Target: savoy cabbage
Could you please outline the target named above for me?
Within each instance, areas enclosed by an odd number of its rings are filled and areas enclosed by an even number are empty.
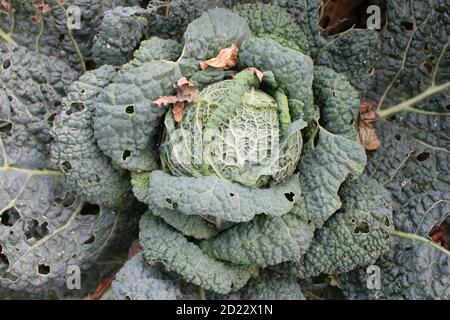
[[[51,0],[43,2],[0,0],[0,297],[76,297],[93,291],[102,278],[116,274],[105,299],[301,299],[318,297],[311,291],[316,285],[337,286],[341,296],[350,299],[446,299],[450,298],[449,137],[449,4],[444,0],[388,1],[381,31],[354,27],[334,35],[326,34],[318,18],[323,4],[321,0],[218,1],[149,1]],[[361,140],[361,124],[372,115],[367,125],[379,136],[379,150],[367,152]],[[70,265],[82,268],[84,290],[75,293],[65,287]],[[368,288],[368,265],[380,268],[380,286]],[[138,237],[142,250],[124,263],[126,248]],[[366,115],[361,107],[364,103],[373,107]],[[79,26],[72,26],[75,11]]]

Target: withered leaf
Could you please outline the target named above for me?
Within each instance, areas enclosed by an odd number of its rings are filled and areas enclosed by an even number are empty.
[[[200,66],[203,71],[209,67],[224,69],[230,69],[236,66],[237,62],[238,49],[237,45],[233,43],[230,47],[221,49],[217,57],[204,61],[200,62]]]
[[[186,77],[181,77],[174,85],[177,92],[175,96],[162,96],[152,102],[159,106],[166,105],[172,105],[172,111],[174,115],[175,120],[180,124],[182,120],[182,116],[186,101],[187,102],[192,102],[198,94],[199,92],[198,88],[186,79]]]
[[[365,147],[366,150],[371,151],[377,150],[381,145],[381,144],[377,135],[374,127],[371,123],[379,118],[378,114],[372,111],[373,105],[370,101],[361,101],[360,106],[358,121],[358,142]]]
[[[115,277],[107,277],[97,286],[96,291],[92,294],[90,294],[83,299],[84,300],[100,300],[102,297],[110,287],[114,278]]]
[[[260,82],[262,81],[264,76],[263,72],[258,69],[254,67],[250,67],[245,70],[253,71],[258,78]]]
[[[174,104],[179,101],[178,97],[176,96],[162,96],[152,102],[156,104],[156,105],[161,106],[165,105]]]
[[[184,107],[184,102],[179,102],[175,103],[172,109],[172,112],[174,116],[175,121],[176,121],[179,123],[181,123],[183,115]]]
[[[377,150],[381,145],[376,133],[375,129],[372,124],[362,121],[360,121],[358,127],[358,142],[364,146],[366,150],[371,151]]]
[[[366,122],[371,122],[379,119],[380,118],[378,114],[376,112],[372,111],[373,105],[374,104],[369,101],[363,100],[360,104],[360,111],[359,109],[360,118]]]
[[[161,96],[152,102],[160,106],[165,105],[174,104],[178,102],[192,102],[194,98],[198,95],[199,91],[197,87],[189,82],[186,77],[182,77],[174,84],[174,88],[176,88],[176,95],[172,96]]]

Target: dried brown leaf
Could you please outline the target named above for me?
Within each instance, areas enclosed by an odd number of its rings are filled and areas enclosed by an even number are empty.
[[[7,13],[10,13],[12,8],[11,4],[9,0],[0,0],[0,11]]]
[[[172,96],[162,96],[152,102],[159,106],[172,104],[176,104],[178,102],[192,102],[194,98],[198,95],[199,91],[197,87],[189,82],[185,77],[181,77],[174,85],[174,88],[176,88],[176,95]]]
[[[370,101],[361,101],[358,122],[358,142],[365,147],[366,150],[371,151],[377,150],[381,145],[380,141],[377,135],[374,127],[371,123],[379,118],[378,114],[372,111],[373,105]]]
[[[358,142],[364,146],[366,150],[371,151],[377,150],[381,145],[381,144],[376,134],[375,128],[374,128],[372,124],[362,121],[359,122],[358,131]]]
[[[166,105],[172,105],[172,111],[174,115],[175,120],[179,123],[181,123],[184,109],[186,102],[192,102],[199,93],[198,87],[189,82],[186,77],[181,77],[174,85],[177,92],[175,96],[162,96],[155,100],[153,102],[159,106]]]
[[[108,277],[103,280],[102,281],[97,287],[95,292],[92,294],[90,294],[82,299],[85,300],[100,300],[105,293],[110,287],[114,278],[114,276],[110,277]]]
[[[161,106],[165,105],[174,104],[179,101],[177,96],[162,96],[152,102],[156,104],[156,105]]]
[[[261,71],[258,69],[254,67],[250,67],[245,70],[253,71],[258,78],[260,82],[262,81],[264,76],[262,71]]]
[[[236,66],[237,62],[238,49],[237,45],[233,43],[230,47],[221,49],[217,57],[204,61],[200,62],[200,66],[203,71],[209,67],[224,69],[230,69]]]
[[[174,118],[176,122],[181,123],[182,121],[184,108],[185,106],[184,102],[176,102],[172,108],[172,112],[174,116]]]
[[[192,102],[194,98],[198,95],[199,91],[197,87],[189,82],[186,78],[187,77],[183,77],[178,80],[176,85],[177,91],[177,96],[179,99],[179,101],[190,102]]]

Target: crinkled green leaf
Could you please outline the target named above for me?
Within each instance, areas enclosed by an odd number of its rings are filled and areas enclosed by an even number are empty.
[[[96,144],[93,127],[93,112],[97,95],[117,76],[113,67],[105,66],[85,74],[69,88],[68,98],[63,100],[63,110],[57,117],[53,129],[54,142],[51,155],[53,164],[63,172],[68,185],[72,187],[74,191],[88,201],[111,208],[120,208],[129,196],[131,189],[128,174],[122,170],[117,170],[111,165],[111,161],[102,153]]]
[[[308,55],[309,53],[309,49],[306,37],[299,26],[295,22],[293,18],[288,14],[286,10],[280,7],[268,4],[260,3],[249,3],[247,4],[241,4],[234,7],[233,10],[246,20],[254,36],[262,38],[271,38],[283,46],[289,48],[296,50]]]
[[[193,243],[188,241],[183,235],[170,227],[158,218],[148,213],[142,217],[140,224],[140,242],[144,249],[144,256],[148,263],[159,262],[163,263],[167,270],[176,272],[186,281],[215,292],[225,294],[240,289],[246,284],[250,277],[250,273],[248,268],[236,266],[218,261],[210,258],[202,253],[201,249]]]
[[[163,273],[161,266],[155,265],[149,266],[144,258],[144,255],[141,251],[125,264],[115,277],[111,285],[111,298],[114,300],[180,300],[190,298],[183,291],[181,285],[167,275]]]
[[[137,48],[143,36],[148,23],[147,19],[143,16],[146,10],[139,7],[118,7],[106,12],[98,31],[94,39],[92,47],[92,57],[98,66],[106,64],[115,65],[121,65],[127,62],[131,53]]]
[[[281,269],[300,278],[304,278],[316,276],[322,273],[329,274],[346,272],[360,266],[367,266],[372,264],[388,249],[390,236],[393,230],[392,206],[390,197],[388,192],[374,180],[366,176],[362,176],[357,180],[345,182],[339,192],[342,202],[342,207],[331,218],[327,220],[322,228],[317,231],[311,245],[304,256],[297,262],[282,264]]]
[[[313,61],[307,56],[295,50],[284,47],[273,40],[268,38],[261,39],[256,37],[252,37],[243,41],[239,53],[239,65],[243,67],[255,67],[263,71],[269,70],[272,71],[280,88],[282,88],[290,100],[297,100],[303,103],[305,109],[313,109],[313,98],[312,85],[314,70]]]
[[[140,67],[121,72],[113,83],[107,87],[99,96],[96,105],[94,128],[98,145],[105,155],[109,156],[117,166],[130,170],[147,171],[157,168],[156,158],[153,151],[162,118],[167,108],[158,106],[152,102],[160,96],[173,94],[173,85],[181,76],[178,66],[174,62],[158,61],[146,62]]]
[[[224,7],[227,1],[219,0],[173,0],[169,2],[162,0],[151,0],[149,5],[161,8],[149,19],[150,23],[149,29],[150,33],[163,38],[172,38],[178,41],[182,40],[182,37],[188,25],[194,20],[200,17],[206,10],[218,7]]]
[[[210,240],[202,242],[201,246],[203,251],[212,257],[222,260],[244,265],[257,265],[264,268],[268,266],[278,264],[287,261],[298,260],[306,251],[309,246],[314,234],[314,228],[293,214],[286,214],[280,217],[257,216],[252,220],[246,223],[241,223],[224,231],[217,236]]]
[[[236,292],[225,295],[212,295],[211,299],[228,300],[306,300],[299,284],[295,278],[283,276],[275,273],[263,272],[255,279],[251,279],[248,283],[246,287]]]
[[[152,37],[149,39],[141,42],[139,48],[133,54],[133,59],[128,63],[122,66],[120,70],[127,70],[138,67],[142,65],[147,62],[150,62],[156,60],[160,60],[175,61],[179,57],[181,53],[183,48],[182,44],[174,40],[168,39],[163,39],[156,37]]]
[[[353,88],[344,75],[340,74],[329,68],[325,67],[319,67],[315,70],[313,86],[315,101],[320,107],[320,120],[328,131],[354,140],[356,139],[356,125],[360,102],[358,92]]]
[[[380,269],[381,289],[367,290],[366,286],[368,274],[362,268],[340,276],[340,281],[343,285],[346,297],[353,299],[405,299],[409,300],[438,299],[448,300],[450,296],[450,256],[425,243],[402,239],[394,239],[394,246],[375,263]],[[408,201],[403,208],[399,209],[394,216],[397,225],[401,227],[403,231],[420,235],[427,238],[432,227],[440,224],[449,218],[450,202],[450,194],[446,192],[427,191],[416,195]]]
[[[131,215],[124,215],[124,211],[133,209],[127,203],[122,204],[123,211],[114,212],[86,202],[65,184],[62,173],[51,169],[49,146],[51,142],[50,127],[52,116],[59,108],[61,97],[68,89],[68,85],[75,80],[76,73],[59,60],[31,52],[22,47],[10,47],[0,54],[0,63],[3,67],[0,73],[0,122],[2,126],[0,137],[0,242],[2,257],[0,271],[0,285],[7,288],[29,291],[49,290],[64,285],[68,266],[75,265],[86,271],[116,240],[123,229],[132,231],[136,222]],[[127,237],[122,234],[120,237],[126,246]]]
[[[333,134],[321,128],[318,133],[319,137],[317,145],[312,149],[307,150],[303,155],[299,165],[299,174],[304,208],[300,208],[298,213],[304,220],[309,222],[320,228],[327,219],[341,207],[341,201],[338,195],[338,191],[341,185],[347,178],[358,176],[363,172],[366,161],[366,156],[365,151],[361,145],[356,142],[341,136]]]
[[[249,221],[257,215],[264,214],[270,216],[281,216],[291,210],[300,194],[300,190],[298,182],[298,177],[294,176],[284,183],[266,189],[247,187],[214,176],[198,177],[174,177],[162,171],[157,170],[150,173],[150,185],[148,191],[148,199],[150,207],[156,206],[162,208],[176,210],[185,215],[204,215],[231,222],[244,222]]]
[[[182,56],[180,58],[180,64],[183,70],[183,74],[187,76],[199,70],[199,62],[218,56],[217,55],[221,49],[228,47],[232,44],[247,38],[251,36],[251,32],[246,22],[243,18],[229,10],[220,8],[211,9],[203,13],[200,17],[189,24],[184,35],[184,41],[185,45]]]

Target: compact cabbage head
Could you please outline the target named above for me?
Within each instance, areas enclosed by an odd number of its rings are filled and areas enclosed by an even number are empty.
[[[161,148],[161,160],[165,170],[176,176],[191,176],[195,177],[212,175],[248,186],[264,186],[271,182],[279,182],[292,175],[300,157],[302,146],[302,137],[300,131],[307,124],[301,120],[291,123],[288,107],[279,96],[285,94],[279,91],[276,98],[259,88],[259,80],[252,70],[244,70],[235,75],[233,79],[228,79],[211,84],[203,89],[197,97],[187,106],[181,123],[177,123],[172,112],[166,114],[164,122],[164,136]],[[289,157],[289,167],[283,167],[286,163],[285,157]]]

